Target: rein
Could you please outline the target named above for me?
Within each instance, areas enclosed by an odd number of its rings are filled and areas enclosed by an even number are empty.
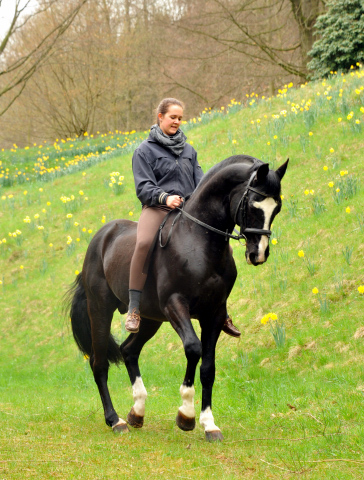
[[[161,248],[165,248],[169,243],[172,233],[173,227],[182,214],[195,223],[213,232],[224,236],[227,242],[229,238],[240,241],[242,238],[246,238],[245,234],[248,233],[270,236],[272,231],[270,230],[251,228],[246,227],[246,213],[248,197],[248,192],[251,191],[265,197],[269,197],[264,193],[259,191],[250,186],[255,177],[256,172],[253,172],[248,182],[246,189],[239,202],[234,217],[234,221],[237,225],[237,218],[240,212],[241,214],[240,232],[236,235],[230,234],[227,229],[225,232],[209,225],[201,221],[184,211],[183,206],[182,208],[176,207],[179,211],[174,220],[169,231],[165,244],[162,244],[162,231],[168,217],[171,212],[167,214],[159,228],[159,244]],[[244,219],[244,225],[242,224]]]

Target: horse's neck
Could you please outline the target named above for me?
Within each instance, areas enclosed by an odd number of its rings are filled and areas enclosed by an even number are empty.
[[[190,200],[186,205],[186,211],[200,220],[216,228],[221,228],[225,231],[227,227],[230,231],[234,228],[234,224],[230,214],[229,195],[233,188],[246,180],[249,176],[249,166],[235,165],[227,167],[216,174],[204,184],[196,190]]]

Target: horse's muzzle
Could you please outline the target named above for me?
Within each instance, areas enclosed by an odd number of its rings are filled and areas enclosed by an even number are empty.
[[[250,265],[257,266],[262,264],[266,262],[269,256],[269,247],[268,245],[264,251],[262,251],[259,249],[255,249],[249,250],[249,248],[247,248],[245,254],[247,263]]]

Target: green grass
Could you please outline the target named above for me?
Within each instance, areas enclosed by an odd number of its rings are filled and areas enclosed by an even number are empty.
[[[0,479],[34,478],[38,479],[173,478],[246,478],[361,479],[363,469],[364,337],[359,336],[363,321],[364,295],[357,290],[364,283],[363,186],[363,71],[294,89],[286,87],[276,98],[247,101],[245,106],[231,104],[230,113],[214,112],[186,125],[187,136],[196,148],[204,170],[231,154],[244,152],[270,162],[276,168],[289,156],[291,161],[283,182],[283,208],[273,225],[273,237],[277,239],[267,263],[257,268],[246,265],[243,246],[232,244],[239,274],[229,301],[229,312],[243,333],[240,341],[222,334],[218,341],[213,406],[215,420],[226,440],[218,444],[205,443],[203,429],[198,425],[192,433],[180,432],[174,421],[180,403],[179,388],[185,372],[185,358],[180,339],[168,324],[144,348],[139,364],[148,393],[145,427],[118,437],[105,425],[99,396],[87,363],[77,350],[70,332],[69,321],[62,317],[61,300],[76,271],[80,271],[89,240],[102,224],[102,219],[125,218],[137,219],[141,209],[135,196],[131,167],[131,152],[105,155],[86,168],[58,178],[33,176],[25,185],[16,180],[1,189],[0,241],[0,272],[1,344],[0,367]],[[125,418],[133,403],[126,368],[110,368],[110,390],[119,415]],[[286,339],[284,346],[277,349],[269,327],[259,321],[270,311],[285,325]],[[32,162],[29,150],[1,151],[2,169],[11,168],[22,153]],[[108,186],[109,173],[117,171],[124,176],[125,191],[119,196]],[[125,335],[122,316],[115,314],[112,331],[121,341]],[[201,388],[197,375],[195,405],[199,416],[201,401]],[[343,198],[333,198],[339,183]],[[348,264],[343,252],[353,251]],[[349,190],[350,182],[356,184],[356,191]],[[7,234],[22,231],[15,237]],[[63,204],[61,197],[71,198]]]

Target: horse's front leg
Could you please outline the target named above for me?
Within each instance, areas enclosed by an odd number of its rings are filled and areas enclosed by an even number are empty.
[[[171,324],[182,340],[187,360],[187,365],[186,374],[183,383],[180,388],[183,404],[179,409],[176,419],[177,426],[184,431],[194,430],[195,426],[195,419],[194,396],[195,392],[194,385],[194,381],[197,364],[201,357],[202,352],[201,343],[196,334],[192,325],[188,308],[183,298],[179,294],[174,294],[169,299],[164,309],[165,313]]]
[[[200,369],[200,376],[202,387],[202,404],[200,418],[200,423],[204,428],[206,441],[219,441],[223,440],[223,436],[219,427],[215,426],[214,418],[212,412],[212,391],[215,378],[215,354],[216,344],[226,317],[226,308],[223,307],[213,322],[211,318],[205,322],[201,321],[202,330],[201,334],[202,348],[202,361]]]

